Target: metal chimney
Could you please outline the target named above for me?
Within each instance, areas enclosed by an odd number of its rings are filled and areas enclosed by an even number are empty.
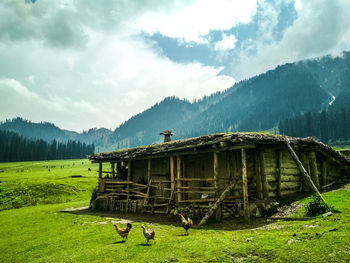
[[[160,135],[164,135],[164,142],[169,142],[171,141],[171,137],[174,133],[170,130],[165,130],[161,132]]]

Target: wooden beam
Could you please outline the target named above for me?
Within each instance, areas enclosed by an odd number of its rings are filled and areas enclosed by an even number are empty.
[[[302,175],[306,180],[307,183],[315,194],[319,195],[328,209],[330,212],[331,210],[323,198],[323,197],[313,182],[311,178],[307,172],[296,154],[293,149],[288,142],[289,141],[285,141],[288,151],[291,155],[293,159],[298,167]]]
[[[147,182],[150,182],[151,176],[151,159],[148,159],[147,172]]]
[[[327,161],[324,159],[323,158],[322,164],[321,179],[321,185],[324,186],[327,184]]]
[[[102,178],[102,170],[103,166],[102,168],[102,162],[100,162],[99,165],[99,178]]]
[[[301,162],[306,171],[310,174],[310,171],[309,158],[307,158],[307,153],[305,152],[301,152],[300,155]],[[304,177],[302,177],[302,188],[304,192],[309,192],[311,190],[308,183],[306,182],[306,178]],[[299,170],[300,172],[300,169]]]
[[[278,151],[277,154],[277,196],[279,197],[283,196],[281,194],[281,186],[282,170],[282,151]]]
[[[117,178],[121,179],[121,162],[120,161],[116,163],[116,166]]]
[[[309,159],[310,167],[311,177],[316,187],[320,190],[320,184],[318,174],[317,163],[316,159],[316,155],[314,151],[313,151],[309,153]]]
[[[255,177],[256,179],[257,195],[258,199],[263,199],[262,182],[261,176],[260,169],[259,157],[257,153],[256,155],[255,153],[254,160]]]
[[[112,179],[115,179],[116,175],[115,174],[115,163],[113,162],[111,162],[111,167]]]
[[[198,225],[198,227],[200,227],[205,224],[208,220],[219,207],[225,198],[230,192],[234,187],[235,186],[232,182],[222,193],[221,195],[216,201],[210,208],[208,212],[206,214],[202,219]]]
[[[131,175],[132,163],[129,159],[128,164],[127,179],[127,181],[131,181]],[[129,189],[130,191],[130,186],[128,183],[127,187],[128,193],[127,198],[128,202],[130,200]]]
[[[180,178],[181,180],[182,178],[182,166],[181,161],[182,163],[181,156],[177,156],[177,187],[181,187],[182,185]],[[177,201],[180,202],[182,198],[181,197],[181,193],[178,193],[177,196]]]
[[[259,157],[260,169],[261,175],[262,187],[264,199],[267,200],[269,199],[269,195],[267,179],[266,177],[265,164],[264,152],[260,151],[259,153]]]
[[[214,152],[213,155],[213,175],[214,183],[214,187],[217,187],[218,186],[217,182],[219,175],[219,154],[218,152]]]
[[[250,216],[249,210],[248,191],[247,174],[246,155],[245,149],[241,149],[241,153],[242,171],[243,191],[243,200],[244,214],[245,220],[249,220]]]
[[[174,178],[175,180],[174,173],[174,158],[172,155],[170,158],[170,175],[171,185],[171,189],[174,190]]]

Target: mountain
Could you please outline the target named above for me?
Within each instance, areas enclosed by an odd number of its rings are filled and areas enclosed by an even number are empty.
[[[192,102],[174,97],[168,97],[144,111],[132,117],[113,131],[106,129],[91,129],[83,133],[79,133],[61,129],[51,123],[34,123],[18,118],[0,123],[0,130],[14,131],[23,136],[35,139],[41,139],[51,142],[54,138],[58,141],[77,140],[88,144],[94,143],[98,152],[158,143],[164,139],[158,134],[164,130],[170,129],[175,133],[173,139],[185,138],[219,132],[244,131],[263,131],[272,129],[277,132],[279,122],[303,115],[309,112],[320,112],[329,108],[341,110],[347,106],[350,99],[350,52],[343,52],[339,57],[327,56],[281,65],[272,70],[249,79],[241,81],[224,91],[215,93]]]
[[[57,142],[78,141],[83,143],[90,144],[94,143],[104,137],[112,134],[112,131],[104,128],[99,129],[95,128],[90,129],[81,133],[79,133],[72,131],[61,129],[53,124],[48,122],[35,123],[18,117],[16,118],[10,119],[0,123],[0,130],[9,131],[14,132],[23,137],[36,140],[41,139],[47,142],[51,142],[55,139]]]
[[[161,142],[162,138],[158,133],[166,128],[175,131],[174,139],[190,137],[219,132],[242,131],[261,131],[277,128],[279,121],[311,111],[320,111],[328,108],[331,104],[335,107],[343,107],[350,98],[350,91],[349,87],[350,79],[350,52],[343,52],[341,56],[337,57],[328,56],[281,65],[265,73],[240,82],[223,92],[214,94],[197,101],[191,102],[172,97],[166,99],[147,110],[131,118],[116,129],[110,139],[110,149],[127,148]]]

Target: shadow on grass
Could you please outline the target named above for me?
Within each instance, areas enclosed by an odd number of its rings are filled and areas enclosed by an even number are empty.
[[[122,239],[121,241],[117,241],[112,243],[113,244],[121,244],[127,242],[125,240],[123,241]]]
[[[153,246],[149,243],[142,243],[138,245],[141,246],[148,246],[146,247]]]

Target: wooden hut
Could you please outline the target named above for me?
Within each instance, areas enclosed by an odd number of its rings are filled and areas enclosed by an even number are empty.
[[[298,138],[276,135],[271,135],[251,133],[222,133],[168,142],[106,153],[98,153],[88,157],[94,163],[99,163],[99,170],[98,189],[92,201],[92,209],[127,212],[146,213],[160,213],[164,214],[185,211],[193,216],[203,217],[219,198],[223,200],[215,211],[216,218],[235,217],[244,216],[248,218],[253,215],[257,216],[269,208],[272,203],[277,199],[294,195],[301,192],[310,192],[311,188],[303,176],[300,169],[288,150],[288,145],[296,154],[315,185],[320,191],[339,179],[348,175],[349,160],[328,146],[312,138]]]

